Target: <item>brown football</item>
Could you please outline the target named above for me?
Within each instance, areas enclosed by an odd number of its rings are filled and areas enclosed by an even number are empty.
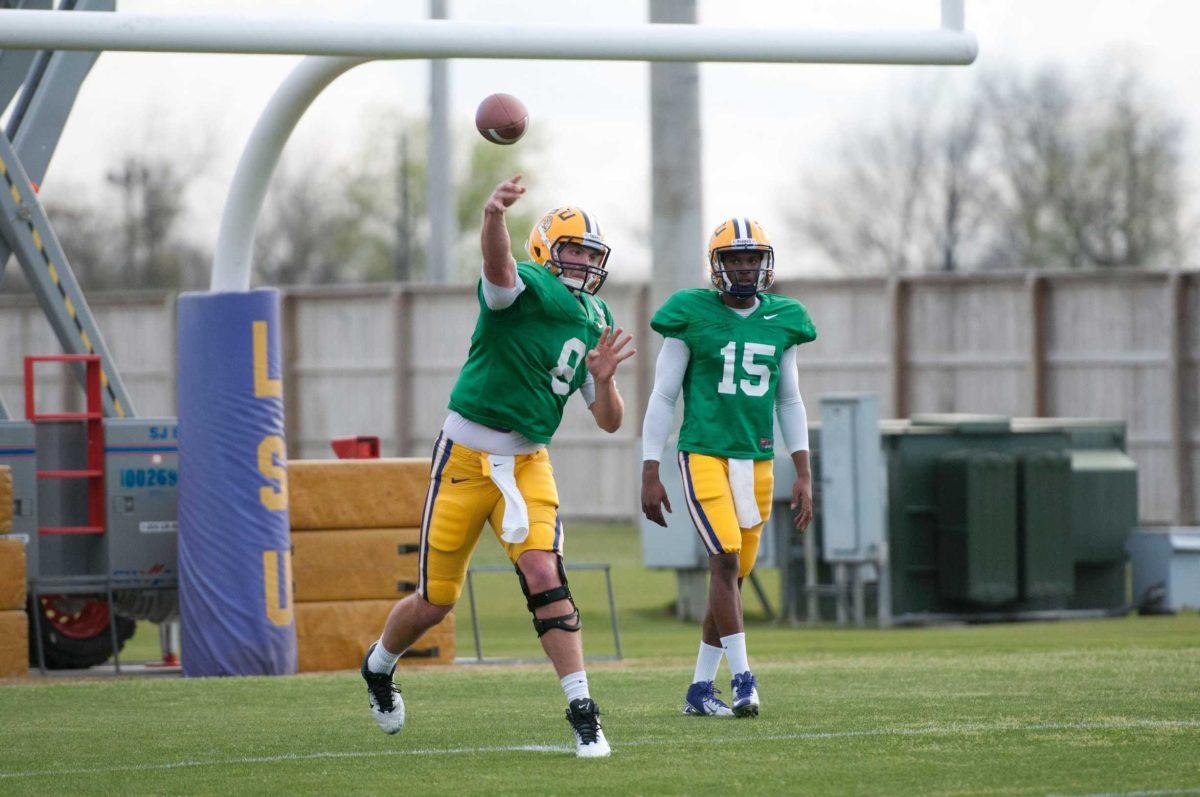
[[[526,132],[528,121],[528,113],[523,103],[515,97],[508,94],[498,93],[487,96],[479,105],[476,112],[476,126],[482,136],[493,143],[509,145],[519,140]]]

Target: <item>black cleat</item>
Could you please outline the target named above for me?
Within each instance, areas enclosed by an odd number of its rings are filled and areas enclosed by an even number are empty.
[[[566,718],[573,728],[576,745],[576,756],[581,757],[605,757],[610,755],[611,750],[599,721],[600,711],[595,702],[589,698],[581,698],[570,702],[566,712]]]
[[[389,673],[376,673],[369,670],[368,661],[378,642],[371,645],[364,658],[360,672],[367,686],[371,712],[375,721],[384,732],[390,734],[398,733],[403,727],[405,719],[405,709],[400,690],[393,682],[394,665]]]

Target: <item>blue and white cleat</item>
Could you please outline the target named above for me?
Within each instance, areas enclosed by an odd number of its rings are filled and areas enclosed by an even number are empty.
[[[405,720],[405,706],[399,690],[393,682],[394,665],[389,673],[376,673],[369,670],[368,665],[369,658],[377,643],[371,645],[364,659],[360,672],[367,686],[371,713],[374,720],[385,733],[392,734],[398,733],[403,727]]]
[[[732,716],[733,712],[728,705],[714,695],[721,693],[714,686],[714,681],[699,681],[691,684],[687,692],[683,709],[684,715],[725,717]]]
[[[735,717],[758,717],[760,706],[755,676],[749,671],[733,675],[732,684],[734,699],[732,710]]]

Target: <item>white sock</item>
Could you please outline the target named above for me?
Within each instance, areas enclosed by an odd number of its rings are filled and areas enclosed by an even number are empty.
[[[721,637],[721,642],[730,666],[731,674],[737,675],[750,670],[747,654],[745,632]]]
[[[400,655],[399,653],[391,653],[384,646],[381,638],[376,645],[369,658],[367,664],[368,670],[375,673],[390,673]]]
[[[701,641],[693,679],[693,683],[700,682],[710,682],[715,680],[724,651],[722,647],[714,647]]]
[[[560,680],[561,685],[569,703],[575,700],[583,698],[590,698],[590,695],[586,672],[583,670],[563,676]]]

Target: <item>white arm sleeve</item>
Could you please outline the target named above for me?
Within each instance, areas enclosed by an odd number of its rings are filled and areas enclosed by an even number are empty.
[[[809,450],[809,442],[806,411],[800,392],[797,365],[797,346],[791,346],[784,352],[780,365],[780,380],[776,394],[776,407],[783,439],[789,453]]]
[[[690,352],[685,342],[679,339],[667,337],[656,361],[655,380],[647,408],[643,426],[643,459],[661,461],[662,453],[673,424],[675,407],[690,357]]]
[[[513,287],[507,288],[496,285],[489,281],[485,272],[481,272],[481,282],[484,299],[488,308],[492,310],[501,310],[511,306],[526,287],[518,272],[515,276],[515,283]]]
[[[580,388],[580,393],[585,402],[586,406],[590,408],[596,402],[596,392],[594,379],[589,370],[585,381]]]

